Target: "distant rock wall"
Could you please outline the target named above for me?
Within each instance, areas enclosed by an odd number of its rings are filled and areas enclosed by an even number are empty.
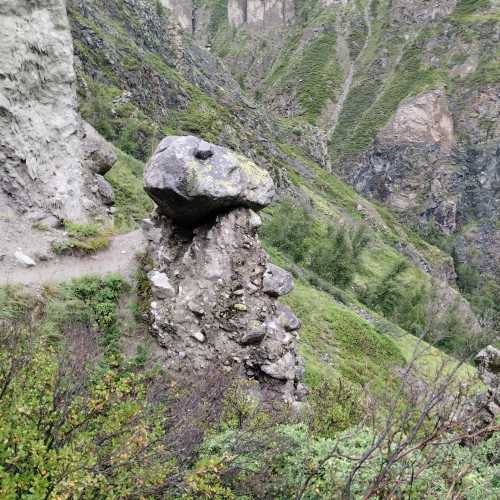
[[[294,0],[228,0],[223,7],[229,26],[236,28],[245,28],[249,30],[266,30],[286,26],[295,18],[296,9]],[[161,0],[161,4],[165,7],[184,30],[195,35],[199,39],[206,39],[210,16],[214,14],[214,7],[206,2],[201,2],[197,4],[191,0]]]
[[[295,2],[292,0],[228,0],[228,20],[231,27],[240,27],[244,25],[251,29],[279,27],[288,24],[295,16]]]

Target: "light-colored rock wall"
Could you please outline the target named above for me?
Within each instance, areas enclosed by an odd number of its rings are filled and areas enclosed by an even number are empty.
[[[173,15],[185,31],[191,32],[192,28],[192,19],[194,6],[192,0],[161,0],[161,4]]]
[[[229,24],[234,27],[238,27],[245,25],[250,29],[279,27],[287,24],[295,17],[295,3],[291,0],[228,0],[228,16]]]
[[[393,119],[379,134],[378,139],[382,142],[396,142],[406,144],[436,144],[445,152],[449,152],[455,142],[453,120],[448,108],[447,98],[442,90],[434,90],[409,99],[401,103]]]
[[[85,196],[84,186],[87,173],[82,161],[81,124],[77,109],[73,63],[73,46],[63,0],[1,0],[0,9],[0,207],[14,207],[17,211],[40,210],[56,214],[62,218],[80,219],[94,203]]]

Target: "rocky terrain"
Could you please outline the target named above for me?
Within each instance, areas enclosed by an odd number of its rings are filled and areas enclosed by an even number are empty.
[[[499,267],[498,199],[498,118],[499,114],[498,59],[499,36],[498,5],[496,1],[396,2],[368,1],[306,2],[298,5],[284,1],[264,5],[259,2],[201,2],[202,8],[192,8],[193,20],[209,11],[209,24],[195,23],[194,37],[202,42],[211,37],[211,47],[228,65],[234,76],[258,98],[298,128],[308,122],[318,129],[316,140],[329,144],[330,158],[335,170],[360,193],[390,206],[405,220],[423,228],[432,224],[444,235],[451,236],[456,247],[458,262],[495,275]]]
[[[461,498],[498,498],[500,288],[498,76],[499,18],[497,0],[268,0],[5,0],[0,7],[0,479],[1,498],[163,498],[204,499]]]
[[[103,176],[117,159],[110,145],[87,123],[82,120],[77,109],[73,48],[65,7],[62,1],[45,2],[35,7],[22,2],[8,0],[0,8],[1,43],[0,92],[0,125],[2,129],[0,148],[0,229],[3,236],[0,245],[1,268],[3,272],[17,264],[28,265],[38,255],[47,258],[51,242],[62,237],[56,231],[49,237],[32,235],[32,224],[38,224],[49,229],[59,226],[64,220],[83,221],[100,215],[106,218],[107,206],[113,203],[113,190]],[[16,252],[30,260],[15,257]]]

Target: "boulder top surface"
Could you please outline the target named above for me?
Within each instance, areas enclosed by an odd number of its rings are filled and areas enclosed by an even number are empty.
[[[146,167],[144,175],[145,190],[158,206],[160,212],[166,215],[179,225],[188,226],[198,226],[209,218],[233,208],[244,207],[259,210],[270,204],[275,194],[274,183],[269,173],[248,159],[226,148],[212,144],[193,136],[169,136],[162,140]]]

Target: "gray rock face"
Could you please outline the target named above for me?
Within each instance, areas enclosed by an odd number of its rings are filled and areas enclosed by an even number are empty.
[[[202,373],[209,368],[218,367],[239,376],[249,377],[261,388],[258,392],[263,400],[281,400],[291,403],[297,400],[296,389],[303,374],[302,361],[296,352],[294,331],[298,326],[298,321],[288,309],[278,303],[276,299],[264,291],[263,282],[269,263],[256,234],[257,216],[251,209],[239,208],[218,216],[214,223],[203,225],[191,230],[175,224],[170,218],[162,217],[157,221],[162,230],[162,237],[158,244],[151,240],[149,253],[153,260],[155,269],[149,276],[153,286],[154,301],[151,305],[152,328],[165,352],[164,366],[173,371]],[[162,299],[157,291],[160,280],[168,283],[174,292]],[[286,289],[291,288],[291,284],[287,282]]]
[[[84,221],[95,216],[106,216],[105,203],[111,203],[112,189],[106,185],[105,200],[96,185],[95,172],[102,172],[112,164],[110,148],[94,129],[83,123],[78,113],[73,62],[73,47],[64,0],[1,0],[0,5],[0,212],[0,252],[12,256],[18,247],[28,246],[31,252],[48,253],[50,245],[48,238],[32,236],[32,220],[40,221],[47,226],[56,227],[60,220]],[[91,135],[94,142],[90,155],[86,145]]]
[[[112,146],[89,124],[87,122],[83,122],[83,136],[82,141],[84,158],[89,164],[91,170],[98,174],[103,175],[109,171],[117,160],[117,157]]]
[[[96,174],[95,176],[97,191],[101,197],[104,204],[109,206],[114,204],[115,200],[114,191],[110,183],[100,174]]]
[[[0,207],[5,204],[21,213],[29,207],[36,207],[63,218],[75,220],[86,218],[90,210],[99,209],[100,201],[90,190],[92,175],[88,168],[82,144],[83,140],[82,123],[77,111],[72,42],[64,0],[33,2],[15,0],[5,0],[0,3],[0,142]]]
[[[263,278],[263,291],[268,294],[276,297],[288,294],[293,288],[293,280],[292,275],[288,272],[273,264],[269,263],[265,271]]]
[[[148,279],[149,279],[152,291],[154,297],[158,299],[166,299],[175,296],[175,291],[170,282],[166,274],[156,271],[152,271],[148,273]]]
[[[483,428],[495,422],[500,415],[500,350],[490,344],[477,354],[474,360],[480,377],[487,387],[486,393],[479,395],[475,403],[474,410],[476,414],[475,421],[475,427],[479,429]]]
[[[301,325],[298,319],[289,308],[282,304],[278,304],[277,310],[279,323],[284,327],[286,331],[295,331],[299,329]]]
[[[180,137],[174,136],[163,139],[146,167],[144,177],[146,191],[157,204],[161,213],[167,215],[180,225],[193,227],[221,212],[236,207],[246,207],[258,210],[268,205],[274,196],[274,186],[270,175],[249,160],[225,148],[209,144],[193,136]]]
[[[500,388],[500,350],[490,345],[489,345],[477,354],[475,358],[475,362],[481,377],[486,385],[497,390]]]

